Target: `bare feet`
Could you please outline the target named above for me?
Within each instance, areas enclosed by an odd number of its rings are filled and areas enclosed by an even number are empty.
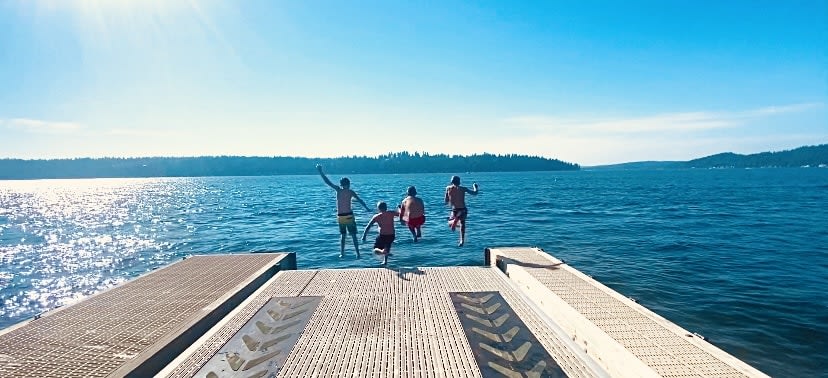
[[[462,247],[464,245],[464,241],[462,240],[458,243],[458,247]]]

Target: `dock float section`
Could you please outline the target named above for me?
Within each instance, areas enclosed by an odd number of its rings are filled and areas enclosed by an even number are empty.
[[[0,377],[405,377],[767,377],[763,373],[535,247],[486,248],[484,266],[297,270],[294,253],[265,253],[193,256],[68,306],[0,331]]]

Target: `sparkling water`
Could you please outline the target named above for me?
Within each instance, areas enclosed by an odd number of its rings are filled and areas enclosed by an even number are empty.
[[[773,376],[824,376],[828,370],[824,356],[828,343],[828,169],[800,169],[601,171],[461,174],[463,185],[480,184],[480,195],[466,197],[469,210],[466,246],[457,248],[459,235],[448,228],[443,195],[451,174],[350,175],[353,188],[373,210],[380,199],[394,206],[402,200],[409,185],[415,185],[426,204],[427,220],[420,243],[413,243],[407,229],[399,226],[390,267],[483,265],[483,248],[498,246],[537,246],[690,331],[705,335],[713,344]],[[299,269],[378,266],[370,251],[376,228],[360,246],[364,257],[356,259],[349,236],[344,259],[340,259],[334,192],[317,176],[272,176],[264,177],[232,177],[0,181],[0,329],[55,307],[67,304],[193,254],[295,251]],[[354,203],[360,233],[372,214]]]

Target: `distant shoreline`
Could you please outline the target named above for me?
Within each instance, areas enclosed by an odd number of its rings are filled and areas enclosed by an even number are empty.
[[[762,168],[800,168],[805,167],[828,168],[828,144],[814,146],[805,146],[792,150],[744,155],[732,153],[723,153],[687,161],[645,161],[583,167],[578,164],[544,157],[513,154],[499,155],[486,153],[465,156],[455,155],[400,152],[373,157],[361,156],[330,158],[214,156],[189,157],[94,158],[26,160],[22,159],[0,159],[0,180],[123,178],[264,176],[291,175],[316,175],[315,164],[322,164],[328,172],[335,174],[380,174],[433,173],[562,171],[601,170],[715,169]]]
[[[295,157],[241,157],[233,156],[199,157],[103,158],[96,158],[38,160],[0,159],[0,180],[39,179],[123,178],[259,176],[316,174],[315,164],[322,164],[327,172],[344,174],[393,174],[416,173],[473,172],[576,171],[580,169],[580,165],[542,157],[521,155],[500,155],[486,154],[465,156],[434,155],[402,152],[374,157],[313,158]]]

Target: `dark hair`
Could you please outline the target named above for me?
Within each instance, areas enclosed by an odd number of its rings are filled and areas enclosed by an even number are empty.
[[[344,187],[345,186],[349,186],[350,184],[350,180],[346,177],[342,177],[340,181],[340,185]]]
[[[451,181],[452,184],[455,185],[460,185],[460,177],[455,175],[456,176],[452,176]]]
[[[409,186],[407,190],[407,194],[410,196],[415,196],[417,193],[416,188],[413,186]]]
[[[379,201],[377,205],[378,209],[382,211],[386,211],[387,209],[387,204],[383,201]]]

